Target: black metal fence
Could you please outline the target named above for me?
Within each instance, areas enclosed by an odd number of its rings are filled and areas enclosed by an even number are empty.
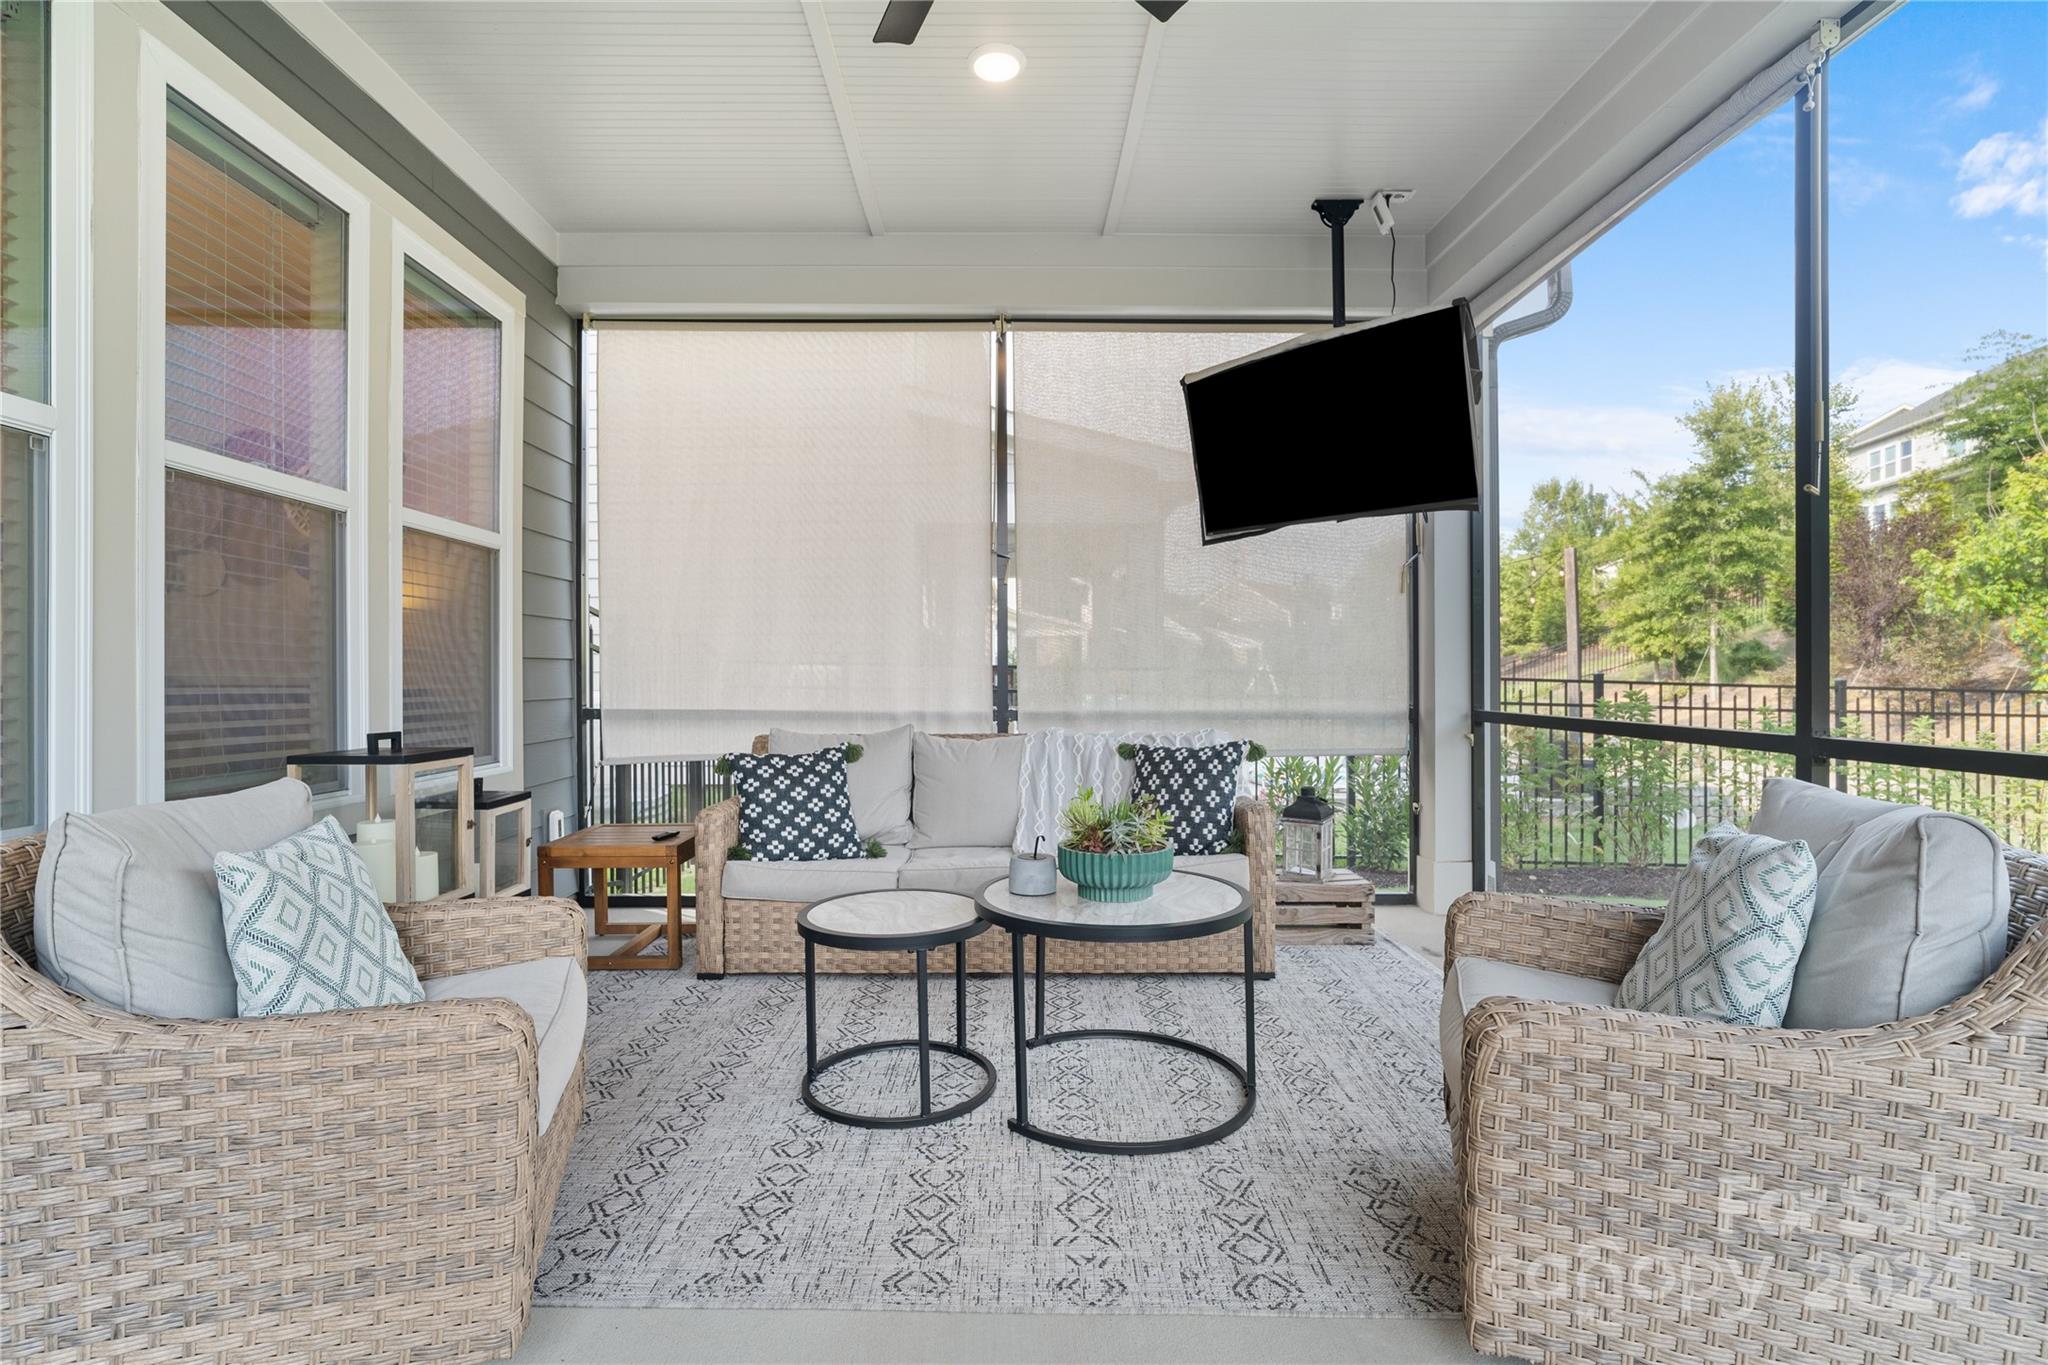
[[[1838,677],[1830,687],[1834,733],[1855,738],[2030,752],[2048,748],[2048,691],[1853,685]],[[1548,715],[1593,715],[1604,704],[1638,693],[1647,704],[1646,721],[1714,728],[1788,732],[1795,712],[1792,684],[1764,683],[1711,684],[1695,681],[1617,678],[1601,670],[1582,678],[1551,677],[1501,678],[1501,709]]]
[[[1571,893],[1661,897],[1669,892],[1669,869],[1684,862],[1695,839],[1722,820],[1744,824],[1756,809],[1765,777],[1792,774],[1791,756],[1721,746],[1565,732],[1534,725],[1503,727],[1500,770],[1501,877],[1504,887]],[[1789,685],[1616,682],[1597,674],[1591,678],[1503,680],[1503,708],[1543,715],[1572,715],[1789,734],[1794,713]],[[1834,687],[1835,726],[1840,734],[1914,743],[2028,749],[2041,748],[2048,697],[2041,693],[1892,687],[1852,688],[1840,680]],[[1893,764],[1835,764],[1830,779],[1842,791],[1959,812],[1980,820],[2010,843],[2037,848],[2048,842],[2048,782]]]

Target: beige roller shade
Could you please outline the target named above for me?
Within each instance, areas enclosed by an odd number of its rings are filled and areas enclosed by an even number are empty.
[[[1186,373],[1263,349],[1281,338],[1268,332],[1024,330],[1012,335],[1016,400],[1017,643],[1020,726],[1189,730],[1212,726],[1262,742],[1277,753],[1355,754],[1399,752],[1407,743],[1408,613],[1401,570],[1406,548],[1406,518],[1369,519],[1294,528],[1222,545],[1203,547],[1180,379]],[[1328,460],[1395,461],[1415,454],[1373,446],[1369,404],[1361,400],[1357,447],[1343,452],[1273,451],[1272,478],[1310,477]]]
[[[928,730],[985,731],[991,727],[991,338],[987,329],[726,327],[607,323],[598,330],[595,393],[603,759],[614,762],[705,756],[741,748],[772,725],[836,733],[913,722]]]

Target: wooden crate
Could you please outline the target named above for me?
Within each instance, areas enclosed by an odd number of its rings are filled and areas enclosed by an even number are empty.
[[[1369,944],[1375,941],[1374,916],[1374,886],[1354,872],[1340,869],[1330,882],[1276,882],[1275,941],[1281,944]]]

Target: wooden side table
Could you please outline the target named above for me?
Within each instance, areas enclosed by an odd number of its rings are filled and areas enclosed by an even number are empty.
[[[609,919],[607,872],[614,870],[649,869],[665,871],[667,889],[665,918],[643,926],[631,925],[632,937],[617,951],[588,958],[590,970],[677,969],[681,964],[681,936],[695,933],[695,923],[683,923],[680,885],[683,866],[695,856],[694,825],[609,824],[582,829],[539,848],[537,894],[552,894],[554,873],[561,870],[592,870],[595,934],[602,936],[616,932]],[[645,951],[652,942],[665,936],[666,952],[655,956]],[[674,837],[658,839],[654,836],[672,833]]]
[[[1375,941],[1374,914],[1375,887],[1352,870],[1341,869],[1327,882],[1277,881],[1275,911],[1276,941],[1300,944],[1370,944]]]

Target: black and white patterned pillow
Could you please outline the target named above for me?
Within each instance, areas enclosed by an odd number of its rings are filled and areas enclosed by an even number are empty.
[[[1134,791],[1152,794],[1163,809],[1173,816],[1171,831],[1175,853],[1182,855],[1218,854],[1228,852],[1234,827],[1234,809],[1240,771],[1248,745],[1242,740],[1213,746],[1185,748],[1136,747]]]
[[[805,754],[729,755],[729,762],[736,792],[740,799],[740,842],[756,861],[800,861],[862,858],[865,852],[857,834],[848,790],[845,746],[841,745]]]

